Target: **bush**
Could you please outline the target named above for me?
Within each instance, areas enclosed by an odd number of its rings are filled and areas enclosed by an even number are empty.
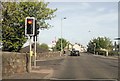
[[[41,48],[47,51],[49,48],[47,44],[43,43],[40,45],[40,49]]]
[[[100,55],[106,55],[106,51],[101,51],[101,50],[97,53]]]
[[[117,56],[118,54],[118,52],[116,51],[108,51],[108,55],[111,56]],[[98,55],[106,55],[106,51],[101,50],[97,49],[96,50],[96,54],[98,51]]]
[[[100,50],[98,49],[97,48],[95,52],[97,53],[98,51],[98,55],[106,55],[106,51]]]
[[[116,51],[109,51],[108,55],[109,53],[109,56],[117,56],[118,54],[118,52]]]

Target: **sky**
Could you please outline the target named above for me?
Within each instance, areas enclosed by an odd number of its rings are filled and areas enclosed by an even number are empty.
[[[48,7],[52,9],[56,9],[57,7],[57,11],[54,13],[56,16],[56,17],[49,21],[47,21],[49,24],[53,26],[53,27],[48,30],[40,30],[40,34],[38,36],[38,43],[41,43],[52,44],[52,41],[56,39],[61,38],[61,18],[62,20],[62,37],[66,39],[68,41],[74,44],[75,43],[79,43],[85,46],[86,46],[91,39],[96,38],[99,36],[102,37],[109,37],[113,42],[114,40],[114,38],[118,37],[118,2],[50,2],[48,6]],[[62,19],[65,17],[66,17],[66,19]]]

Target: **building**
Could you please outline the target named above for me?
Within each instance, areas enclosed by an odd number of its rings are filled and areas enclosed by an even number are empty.
[[[87,50],[84,46],[78,43],[74,43],[76,44],[73,44],[73,47],[74,49],[79,51],[80,52],[86,52]]]

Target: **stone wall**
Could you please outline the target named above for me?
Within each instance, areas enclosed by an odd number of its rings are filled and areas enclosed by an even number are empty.
[[[2,76],[7,76],[17,73],[21,73],[26,72],[26,54],[15,53],[11,52],[3,52],[2,55]]]
[[[38,53],[37,56],[36,60],[48,60],[53,59],[59,57],[60,57],[60,52],[47,52],[45,53]]]
[[[29,54],[22,53],[8,52],[2,52],[2,76],[5,77],[3,76],[7,76],[17,73],[23,73],[28,71],[28,66]],[[37,60],[46,60],[53,59],[60,56],[60,53],[58,52],[47,52],[45,53],[41,53],[37,54]]]

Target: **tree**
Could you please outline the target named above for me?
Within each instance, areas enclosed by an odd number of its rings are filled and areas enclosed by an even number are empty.
[[[41,48],[45,50],[48,50],[49,48],[47,44],[43,43],[40,45],[40,49]]]
[[[3,7],[2,12],[2,19],[3,17],[2,24],[2,38],[3,46],[2,50],[7,51],[19,51],[25,42],[26,42],[27,38],[26,36],[25,38],[25,24],[24,26],[25,18],[28,17],[33,17],[37,18],[37,26],[44,28],[49,28],[52,26],[46,22],[46,20],[50,20],[55,17],[54,12],[57,10],[55,9],[51,9],[47,7],[49,3],[39,2],[2,2]]]
[[[67,44],[67,40],[62,38],[62,39],[60,37],[56,43],[56,47],[55,45],[56,50],[60,51],[61,49],[61,40],[62,40],[62,44],[63,50],[65,48]]]
[[[92,40],[91,39],[87,46],[88,47],[87,51],[88,49],[88,52],[93,52],[94,50],[94,46],[95,48],[96,49],[100,50],[101,48],[104,49],[108,50],[112,50],[113,44],[112,46],[112,42],[109,38],[105,37],[100,37],[96,38]]]
[[[94,51],[94,46],[92,41],[90,41],[87,46],[87,48],[88,46],[87,51],[93,53]]]

